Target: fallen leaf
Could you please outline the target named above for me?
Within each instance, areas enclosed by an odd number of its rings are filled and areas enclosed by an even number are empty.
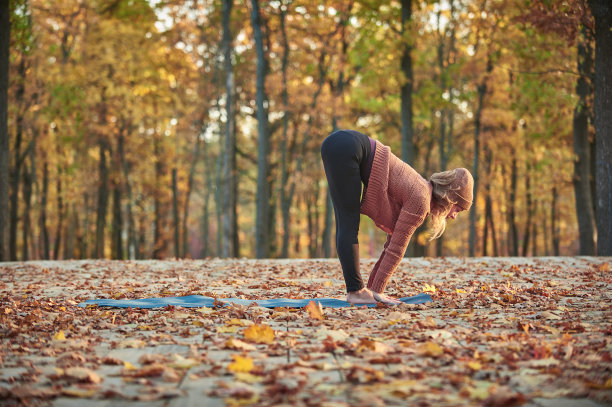
[[[435,293],[436,291],[436,287],[433,285],[425,284],[423,288],[423,292],[428,292]]]
[[[66,339],[64,332],[61,330],[60,330],[53,336],[53,340],[56,341],[65,341]]]
[[[227,367],[229,371],[236,373],[238,372],[243,373],[249,373],[254,367],[253,360],[248,357],[243,357],[239,355],[232,355],[234,362],[230,363]]]
[[[248,343],[235,338],[230,338],[225,342],[223,347],[226,349],[242,350],[247,351],[255,350],[256,348],[257,347],[252,344]]]
[[[310,301],[305,308],[308,312],[310,316],[311,319],[322,320],[324,319],[323,314],[323,310],[321,305],[319,302],[311,301]]]
[[[259,325],[254,325],[247,328],[243,331],[244,336],[247,340],[258,343],[262,343],[273,344],[275,336],[274,332],[270,326],[263,324]]]
[[[444,353],[443,349],[437,344],[433,342],[428,341],[418,347],[418,352],[422,355],[426,356],[435,357],[433,358],[440,356]]]
[[[70,379],[76,380],[80,382],[83,382],[96,384],[101,382],[102,378],[95,372],[89,369],[81,367],[72,367],[64,370],[64,376]]]

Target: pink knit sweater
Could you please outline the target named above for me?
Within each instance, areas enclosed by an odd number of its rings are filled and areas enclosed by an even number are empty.
[[[384,292],[385,288],[403,256],[413,233],[421,225],[428,214],[430,209],[431,194],[428,182],[410,166],[391,153],[390,148],[377,141],[374,158],[366,192],[362,200],[360,212],[371,218],[377,226],[388,234],[384,249],[369,278],[368,288],[379,293]]]

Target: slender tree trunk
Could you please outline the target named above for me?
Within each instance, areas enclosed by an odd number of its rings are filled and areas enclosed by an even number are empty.
[[[519,256],[518,235],[518,231],[516,221],[516,208],[517,174],[517,168],[516,151],[512,149],[511,177],[510,198],[508,204],[509,231],[511,246],[511,256]]]
[[[179,258],[181,257],[180,252],[180,240],[179,236],[180,222],[178,210],[178,191],[177,168],[173,167],[171,171],[172,183],[172,207],[173,223],[174,257]]]
[[[130,169],[125,155],[124,138],[124,133],[121,131],[118,138],[118,151],[121,163],[120,164],[123,174],[123,182],[125,186],[125,190],[127,197],[126,213],[128,226],[127,247],[127,259],[135,259],[136,255],[136,234],[134,222],[133,207],[133,197],[131,184],[129,176]],[[129,128],[129,126],[125,126],[124,129]]]
[[[281,150],[281,183],[279,187],[279,191],[283,232],[283,237],[281,251],[281,258],[287,258],[288,254],[290,235],[289,215],[290,207],[286,194],[286,189],[288,182],[288,166],[287,149],[288,149],[289,105],[287,71],[289,59],[289,54],[290,50],[288,42],[285,22],[286,20],[287,9],[281,6],[280,17],[280,25],[282,37],[283,50],[281,71],[282,73],[282,80],[283,120]]]
[[[401,26],[402,44],[401,71],[404,78],[401,87],[401,119],[402,125],[401,129],[402,143],[402,160],[411,165],[413,165],[414,158],[412,96],[413,88],[413,73],[411,53],[412,49],[411,38],[409,34],[409,27],[412,16],[412,0],[401,0]]]
[[[574,150],[575,154],[573,182],[579,233],[580,255],[592,255],[596,254],[595,239],[595,217],[593,208],[590,173],[591,164],[588,122],[589,111],[587,99],[591,91],[588,80],[592,70],[592,55],[587,46],[589,41],[586,37],[586,28],[582,26],[577,48],[578,69],[579,77],[576,86],[576,94],[580,97],[574,110],[573,125]]]
[[[202,224],[202,228],[203,246],[201,256],[203,258],[209,257],[212,251],[209,243],[210,237],[210,200],[213,189],[212,176],[211,172],[206,169],[205,174],[206,189],[205,191],[203,211]],[[204,162],[212,162],[213,157],[208,155],[208,146],[206,142],[203,142],[203,150]],[[218,207],[216,213],[220,213]],[[219,223],[217,223],[217,229],[219,229]]]
[[[32,191],[34,179],[36,173],[35,164],[35,138],[28,148],[27,153],[29,157],[30,166],[29,171],[24,167],[23,182],[23,197],[25,205],[24,209],[22,238],[23,242],[22,257],[22,261],[30,260],[30,240],[34,240],[32,237],[31,211],[32,205]]]
[[[267,73],[267,62],[264,48],[262,30],[262,24],[258,0],[251,0],[252,5],[251,20],[253,30],[257,57],[256,82],[256,112],[258,124],[258,157],[257,166],[258,170],[257,183],[256,212],[255,253],[257,258],[262,258],[269,257],[269,224],[270,220],[269,185],[269,155],[268,112],[266,106],[267,102],[267,98],[265,90],[265,84]]]
[[[552,191],[551,221],[551,231],[553,251],[554,256],[560,256],[560,236],[559,225],[558,218],[559,220],[558,203],[558,191],[556,186],[553,186]]]
[[[225,147],[223,161],[223,183],[224,187],[223,192],[223,224],[222,257],[232,257],[236,255],[235,238],[236,240],[235,231],[236,185],[235,153],[234,108],[233,94],[234,90],[234,82],[232,56],[232,44],[233,40],[230,28],[230,19],[233,0],[223,0],[222,13],[223,41],[222,39],[223,46],[226,80],[226,89],[225,112],[226,121],[225,126]]]
[[[323,234],[323,249],[324,257],[328,258],[332,256],[332,232],[334,221],[334,216],[333,207],[330,194],[329,189],[326,190],[325,207],[325,222]]]
[[[200,152],[202,141],[200,135],[198,134],[195,147],[194,148],[193,159],[190,168],[185,196],[185,200],[183,210],[183,215],[181,228],[182,232],[182,248],[180,256],[183,257],[188,257],[189,249],[189,243],[187,223],[188,222],[190,198],[192,193],[196,168],[200,158]],[[206,195],[208,196],[208,187],[207,185]],[[205,130],[205,126],[202,131],[202,134]]]
[[[612,115],[612,4],[607,0],[589,0],[591,10],[595,20],[595,79],[594,108],[596,139],[596,152],[597,168],[596,172],[597,216],[597,255],[602,256],[612,256],[612,120],[609,119]]]
[[[42,248],[42,253],[41,258],[45,260],[49,259],[50,250],[49,233],[47,223],[47,212],[48,190],[49,179],[47,158],[45,156],[43,164],[43,181],[41,197],[40,214],[39,226],[42,240],[41,244]]]
[[[166,202],[162,202],[162,184],[161,179],[165,170],[160,153],[160,140],[156,137],[154,141],[155,171],[154,211],[154,231],[153,258],[156,259],[162,259],[166,257],[167,253],[167,237],[165,231],[165,223],[163,219],[167,209]]]
[[[54,240],[53,258],[55,261],[59,259],[60,248],[62,239],[62,230],[64,218],[64,207],[63,198],[62,175],[63,171],[60,165],[58,163],[57,168],[56,190],[57,202],[57,209],[58,219],[56,227],[55,242]],[[59,152],[59,145],[58,147],[58,154]]]
[[[216,243],[217,241],[216,252],[216,256],[222,256],[223,250],[222,246],[223,236],[223,194],[221,182],[221,179],[223,171],[223,164],[225,155],[222,147],[221,142],[219,147],[220,151],[217,160],[217,170],[215,182],[215,204],[217,224]]]
[[[10,224],[9,213],[9,145],[8,122],[8,97],[9,75],[10,43],[10,12],[9,1],[3,1],[0,6],[0,261],[6,261],[10,260],[9,243],[10,238],[9,229]]]
[[[14,150],[14,165],[11,175],[11,193],[10,198],[11,202],[10,213],[10,257],[12,261],[17,261],[17,233],[19,217],[19,190],[22,167],[25,156],[22,156],[21,147],[23,139],[23,134],[25,102],[24,100],[26,77],[26,71],[25,56],[22,53],[18,67],[18,82],[15,97],[18,106],[16,120],[16,138]]]
[[[109,171],[107,163],[107,146],[105,140],[102,139],[103,136],[99,136],[98,144],[100,157],[99,160],[99,172],[98,195],[97,207],[96,230],[96,258],[104,258],[106,217],[108,208],[108,200],[109,190],[108,185]]]
[[[120,260],[124,259],[124,253],[122,239],[122,231],[123,223],[121,207],[121,196],[122,194],[120,182],[118,181],[113,182],[112,205],[112,212],[113,216],[112,221],[112,240],[111,238],[112,246],[112,259]]]
[[[532,247],[532,256],[538,256],[537,238],[538,236],[538,228],[537,226],[538,222],[536,221],[532,223],[532,237],[531,241]],[[536,212],[538,205],[538,201],[534,202],[534,213]]]
[[[534,209],[533,208],[532,199],[530,166],[528,163],[527,167],[525,179],[526,185],[525,184],[526,194],[526,208],[527,214],[525,226],[525,230],[523,239],[522,254],[523,257],[527,256],[528,247],[530,239],[530,232],[532,228],[532,217]],[[535,239],[535,235],[531,238]]]

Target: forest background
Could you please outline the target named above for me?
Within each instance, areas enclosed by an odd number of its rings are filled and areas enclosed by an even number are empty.
[[[335,256],[333,212],[320,157],[320,143],[335,129],[352,127],[390,146],[393,152],[424,176],[455,167],[468,167],[475,177],[475,204],[469,214],[460,214],[440,240],[427,244],[423,227],[416,232],[406,254],[413,256],[507,256],[612,254],[610,184],[610,109],[610,81],[596,83],[611,68],[610,7],[605,1],[485,0],[398,1],[118,0],[11,0],[1,15],[6,28],[10,17],[10,57],[6,62],[9,79],[3,90],[9,118],[2,120],[8,164],[0,183],[0,229],[5,230],[4,260],[88,258],[325,257]],[[362,257],[378,257],[386,236],[364,217],[360,231]],[[8,45],[8,27],[1,35]]]

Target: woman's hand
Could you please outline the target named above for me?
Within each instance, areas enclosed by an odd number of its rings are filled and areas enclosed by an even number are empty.
[[[375,300],[386,304],[393,305],[397,305],[403,303],[399,300],[384,294],[371,291]]]

